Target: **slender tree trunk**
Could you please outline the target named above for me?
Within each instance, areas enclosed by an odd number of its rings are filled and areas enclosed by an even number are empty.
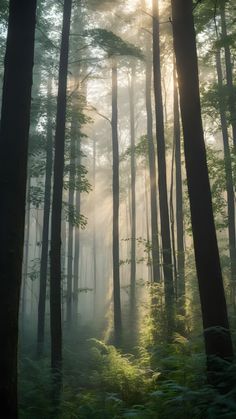
[[[229,106],[231,123],[232,129],[234,149],[236,153],[236,96],[233,81],[233,72],[231,54],[230,47],[228,41],[227,26],[226,21],[225,6],[226,0],[221,0],[220,3],[221,26],[222,33],[222,37],[224,41],[225,62],[226,70],[226,76],[228,92]]]
[[[216,66],[218,79],[219,97],[220,116],[223,141],[226,181],[228,223],[229,247],[230,258],[231,268],[231,273],[232,287],[235,288],[236,274],[236,252],[235,221],[235,203],[234,184],[233,180],[232,171],[231,157],[229,143],[227,124],[224,101],[222,96],[223,90],[223,79],[221,63],[221,59],[220,50],[216,51]],[[235,296],[233,292],[233,302],[235,298]]]
[[[114,338],[117,345],[120,343],[121,337],[121,312],[120,289],[120,279],[119,256],[119,155],[118,132],[118,114],[117,91],[117,63],[115,57],[112,61],[112,141],[113,163],[113,287],[114,309]]]
[[[176,74],[176,70],[175,59],[174,60],[173,80],[174,86],[174,133],[175,155],[176,177],[176,221],[177,243],[177,259],[178,281],[177,298],[178,296],[178,306],[181,314],[185,315],[185,264],[184,241],[184,228],[183,205],[183,194],[182,175],[181,152],[180,120],[179,107],[178,90]]]
[[[157,190],[156,169],[155,150],[153,140],[153,125],[152,106],[151,93],[152,71],[152,66],[150,50],[150,46],[148,40],[146,42],[146,54],[147,52],[146,61],[146,101],[147,123],[148,154],[149,160],[149,167],[150,189],[151,224],[152,254],[153,280],[155,282],[159,282],[161,278],[159,247],[158,226],[157,201]]]
[[[144,173],[145,191],[145,205],[146,225],[146,231],[148,245],[150,242],[150,227],[149,214],[148,195],[148,182],[146,168],[145,169]],[[151,284],[153,282],[153,278],[152,261],[150,247],[148,247],[148,261],[147,259],[148,265],[148,280]],[[146,166],[148,166],[148,163],[150,162],[146,162]]]
[[[131,273],[130,302],[131,312],[134,316],[135,306],[135,294],[136,272],[136,169],[135,146],[135,126],[134,103],[134,90],[135,74],[135,70],[132,66],[131,74],[129,90],[130,118],[130,136],[131,158]]]
[[[22,279],[22,299],[21,308],[22,306],[21,315],[21,327],[22,331],[21,332],[24,339],[25,325],[26,318],[27,304],[27,287],[28,271],[29,247],[30,225],[30,213],[31,215],[30,206],[30,194],[31,182],[31,178],[29,175],[27,191],[26,213],[24,240],[24,247],[25,245],[24,253],[23,262],[24,260],[24,265]]]
[[[176,248],[175,227],[174,206],[174,172],[175,152],[175,144],[173,141],[172,151],[171,172],[170,193],[170,199],[169,203],[170,211],[170,226],[171,234],[172,246],[173,260],[174,280],[175,294],[175,298],[177,301],[178,287],[178,278],[177,269]]]
[[[163,262],[165,299],[167,322],[167,336],[170,338],[174,325],[174,290],[172,266],[172,259],[171,242],[169,216],[168,199],[167,189],[166,170],[165,142],[164,131],[163,105],[162,98],[161,75],[160,50],[159,14],[158,4],[158,0],[153,0],[153,60],[154,82],[155,107],[156,115],[156,128],[157,146],[158,168],[159,197],[160,207],[161,231],[162,242]]]
[[[212,208],[211,193],[207,165],[203,131],[201,117],[201,113],[196,42],[192,9],[192,1],[186,0],[172,0],[174,44],[180,90],[180,101],[184,138],[184,145],[188,188],[189,194],[193,237],[197,272],[200,294],[206,353],[208,361],[209,380],[214,381],[216,376],[210,374],[216,366],[212,362],[212,357],[216,356],[226,359],[231,359],[233,355],[232,342],[229,327],[218,248]]]
[[[24,0],[20,2],[16,0],[9,0],[9,16],[4,73],[0,131],[1,152],[0,157],[0,181],[1,185],[0,228],[1,243],[0,260],[1,284],[0,331],[2,342],[0,353],[0,394],[1,406],[5,418],[17,418],[17,360],[18,322],[20,294],[24,240],[25,208],[27,175],[27,159],[32,78],[36,8],[36,0]]]
[[[93,276],[94,296],[94,315],[96,314],[97,292],[97,255],[96,240],[97,242],[96,233],[96,140],[94,137],[93,144]]]
[[[49,235],[50,208],[51,206],[51,186],[52,176],[53,154],[53,144],[52,121],[52,105],[51,101],[52,87],[52,80],[49,75],[48,84],[48,94],[47,117],[47,127],[46,170],[45,181],[44,204],[43,224],[42,241],[42,248],[40,266],[40,284],[39,291],[38,314],[37,344],[37,352],[38,356],[42,355],[43,351],[45,332],[45,320],[46,298],[47,279],[48,263]]]
[[[79,271],[80,249],[80,230],[79,226],[76,226],[75,230],[74,247],[74,270],[73,268],[74,273],[73,296],[73,312],[74,322],[78,321],[77,320],[78,303],[79,287]],[[78,134],[77,138],[76,151],[76,164],[77,172],[81,164],[81,139],[79,133]],[[81,196],[79,188],[76,190],[75,201],[75,209],[77,214],[80,214],[81,208]],[[78,181],[80,184],[80,178],[79,171],[77,175],[78,177]]]
[[[69,221],[68,242],[68,246],[67,279],[67,306],[66,304],[67,311],[67,315],[66,319],[68,328],[72,327],[71,326],[72,318],[72,302],[73,296],[72,298],[73,276],[73,259],[74,237],[73,214],[75,210],[74,206],[75,184],[75,156],[76,152],[75,147],[76,129],[76,125],[77,121],[76,120],[77,114],[75,113],[77,109],[73,109],[72,121],[71,126],[71,133],[70,156],[69,183],[69,197],[68,201],[69,209]]]
[[[56,121],[55,144],[54,175],[52,210],[51,241],[51,247],[50,258],[51,262],[50,271],[50,292],[51,336],[51,366],[54,378],[55,384],[56,397],[60,397],[61,382],[62,378],[61,374],[62,362],[62,336],[61,313],[61,225],[62,203],[64,165],[65,134],[67,91],[67,77],[68,65],[69,43],[70,24],[72,0],[64,0],[63,22],[59,70],[58,95]]]

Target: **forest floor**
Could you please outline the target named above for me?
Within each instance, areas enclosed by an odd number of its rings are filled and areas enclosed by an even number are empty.
[[[63,387],[59,414],[54,414],[50,396],[50,388],[51,384],[49,351],[48,347],[44,358],[37,360],[34,354],[36,349],[30,343],[21,349],[20,368],[20,419],[45,419],[50,418],[73,419],[117,419],[122,418],[151,419],[215,419],[219,418],[236,419],[236,389],[234,385],[236,373],[236,364],[231,365],[220,380],[221,384],[218,389],[206,383],[205,358],[202,348],[202,338],[187,338],[176,333],[172,344],[160,343],[154,345],[147,333],[140,340],[133,354],[126,354],[124,348],[119,350],[113,346],[91,337],[92,331],[84,328],[80,330],[77,336],[72,334],[70,338],[70,344],[66,344],[64,348]],[[227,383],[227,389],[224,391],[224,383]]]

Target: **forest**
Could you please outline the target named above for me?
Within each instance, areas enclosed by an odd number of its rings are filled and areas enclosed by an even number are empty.
[[[236,171],[236,4],[234,0],[0,0],[0,185],[1,193],[0,216],[0,337],[0,385],[1,419],[199,419],[236,418]]]

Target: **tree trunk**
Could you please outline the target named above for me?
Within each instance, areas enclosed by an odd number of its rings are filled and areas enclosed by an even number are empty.
[[[179,105],[178,90],[176,74],[176,70],[175,59],[174,60],[173,80],[174,86],[174,135],[175,153],[176,179],[176,221],[177,243],[177,259],[178,281],[177,294],[178,302],[178,306],[181,314],[184,315],[185,313],[185,263],[184,240],[184,229],[183,206],[183,196],[182,175],[181,152],[181,145],[180,124]]]
[[[61,223],[62,203],[63,185],[64,163],[65,134],[66,114],[67,90],[67,77],[68,65],[69,43],[70,24],[72,0],[64,0],[63,22],[60,57],[57,107],[56,121],[55,144],[54,175],[52,210],[51,241],[51,247],[50,258],[51,262],[50,271],[50,292],[51,336],[51,367],[55,380],[57,396],[60,392],[61,387],[62,349],[62,336],[61,313]]]
[[[220,50],[216,51],[216,65],[218,81],[219,95],[219,100],[220,114],[222,134],[223,142],[225,167],[226,183],[227,200],[228,224],[229,246],[230,259],[231,267],[231,276],[233,290],[235,288],[236,274],[236,248],[235,225],[235,203],[234,184],[233,180],[232,171],[231,157],[229,143],[227,124],[224,101],[222,96],[223,90],[223,79],[221,63],[221,59]],[[233,293],[233,303],[235,298],[234,291]]]
[[[67,274],[67,306],[66,304],[67,312],[66,317],[68,329],[71,327],[72,317],[72,296],[73,274],[73,260],[74,238],[74,231],[73,220],[70,215],[69,218],[68,244],[68,251]],[[75,210],[74,206],[75,184],[75,156],[76,152],[75,148],[76,128],[76,123],[77,123],[76,119],[77,115],[76,113],[76,109],[73,109],[73,112],[71,126],[70,162],[69,177],[69,198],[68,202],[69,210],[69,214],[73,215]]]
[[[97,251],[96,244],[97,240],[96,233],[96,150],[96,139],[94,135],[93,144],[93,276],[94,296],[94,308],[93,313],[94,311],[94,316],[96,315],[97,295]]]
[[[40,283],[39,292],[38,315],[37,344],[37,355],[41,356],[43,352],[45,329],[45,319],[46,297],[47,280],[48,262],[49,234],[50,206],[51,208],[51,186],[52,176],[53,154],[53,144],[52,121],[52,105],[51,101],[52,85],[52,80],[49,75],[48,84],[48,94],[47,117],[47,127],[46,170],[45,181],[44,204],[43,224],[42,241],[42,247],[40,267]]]
[[[161,278],[160,260],[159,249],[158,225],[157,202],[157,190],[156,169],[155,150],[153,140],[153,125],[152,106],[151,93],[152,71],[152,66],[150,50],[150,46],[147,39],[146,44],[146,101],[147,123],[148,154],[149,160],[149,169],[150,187],[151,227],[151,233],[152,245],[151,249],[152,253],[153,280],[155,282],[159,282]]]
[[[73,296],[73,321],[76,322],[77,320],[78,303],[79,283],[79,271],[80,249],[80,231],[79,226],[76,226],[75,230],[74,247],[74,270],[73,268],[74,273]],[[77,171],[81,164],[81,139],[79,134],[79,132],[77,136],[76,152],[77,158],[76,156],[76,161]],[[76,191],[75,200],[75,209],[77,214],[80,214],[81,208],[81,197],[79,187]],[[78,173],[78,182],[80,182],[80,176]]]
[[[222,33],[222,37],[224,40],[225,63],[226,69],[226,76],[228,92],[229,105],[230,115],[230,120],[232,128],[233,139],[234,149],[236,153],[236,97],[234,89],[233,80],[233,75],[231,55],[230,49],[228,41],[227,26],[226,22],[225,7],[226,0],[222,0],[220,3],[221,26]]]
[[[167,335],[170,339],[174,326],[174,290],[172,266],[172,259],[171,242],[169,216],[168,199],[167,189],[166,170],[165,142],[164,131],[163,104],[162,98],[161,75],[160,50],[159,14],[158,2],[157,0],[153,0],[153,61],[154,83],[155,106],[156,118],[157,158],[158,156],[158,173],[159,195],[160,208],[161,230],[163,262],[165,297],[165,301],[167,321]]]
[[[118,114],[117,91],[117,63],[115,57],[112,61],[112,142],[113,164],[113,287],[114,309],[114,336],[115,344],[119,345],[121,338],[121,312],[120,289],[120,279],[119,256],[119,155],[118,132]]]
[[[134,103],[134,92],[135,70],[132,66],[131,73],[130,83],[129,90],[130,114],[130,136],[131,158],[131,275],[130,300],[131,316],[134,315],[135,309],[135,296],[136,274],[136,169],[135,146],[135,126]]]
[[[5,60],[0,132],[1,151],[0,158],[1,205],[0,210],[1,218],[0,230],[1,236],[0,267],[1,279],[0,330],[2,342],[0,353],[0,368],[1,372],[0,387],[1,406],[5,418],[17,418],[17,354],[18,332],[18,321],[20,293],[24,239],[25,207],[27,174],[27,159],[32,78],[36,8],[36,0],[26,1],[9,0],[9,18]]]
[[[22,282],[21,293],[22,297],[21,308],[21,333],[24,340],[25,325],[27,308],[27,284],[28,276],[29,248],[30,226],[30,217],[31,213],[30,208],[30,196],[31,182],[31,178],[29,174],[27,191],[26,208],[26,213],[24,239],[24,250],[23,263],[24,261],[23,268]]]
[[[192,11],[192,1],[184,0],[172,0],[174,44],[180,90],[180,101],[184,138],[184,145],[188,188],[189,194],[192,226],[196,265],[200,294],[206,353],[208,361],[208,368],[209,374],[215,369],[211,361],[213,355],[226,359],[233,357],[233,352],[228,320],[220,263],[212,206],[210,185],[209,181],[201,116],[198,69],[195,32]],[[209,380],[215,380],[210,374]]]

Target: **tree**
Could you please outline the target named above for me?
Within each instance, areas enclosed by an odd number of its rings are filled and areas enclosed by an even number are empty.
[[[41,356],[43,352],[45,329],[45,319],[46,297],[47,280],[48,262],[49,236],[49,227],[51,203],[51,185],[52,177],[53,155],[53,144],[52,121],[52,79],[49,74],[48,85],[48,92],[47,115],[47,133],[46,156],[46,166],[45,181],[44,202],[43,226],[42,237],[42,246],[40,266],[40,286],[39,291],[38,314],[37,344],[37,352],[38,356]]]
[[[225,62],[226,72],[226,77],[228,93],[228,97],[231,123],[232,129],[234,149],[236,153],[236,118],[235,93],[233,81],[233,74],[231,54],[228,34],[227,32],[226,17],[225,8],[226,0],[222,0],[220,3],[221,28],[222,32],[222,40],[224,43]]]
[[[147,122],[147,131],[148,147],[149,169],[150,188],[151,214],[151,232],[152,244],[151,248],[152,256],[153,282],[159,282],[161,277],[159,248],[158,225],[157,198],[157,188],[156,171],[156,167],[155,150],[153,140],[153,126],[152,103],[151,95],[152,75],[152,63],[149,44],[148,39],[148,35],[146,35],[146,64],[145,97],[146,104]]]
[[[158,156],[158,176],[159,194],[161,229],[162,248],[163,258],[164,285],[165,291],[165,300],[167,323],[167,334],[170,339],[173,330],[174,322],[174,289],[172,263],[171,241],[169,215],[168,201],[166,171],[165,140],[164,127],[163,104],[162,97],[161,74],[160,49],[159,11],[157,0],[153,0],[153,63],[154,85],[155,106],[156,122],[157,158]]]
[[[69,41],[72,0],[65,0],[63,10],[63,21],[61,43],[59,73],[57,107],[56,120],[55,143],[54,173],[53,182],[52,219],[51,220],[51,242],[50,259],[51,263],[50,268],[50,314],[51,336],[51,366],[56,386],[56,397],[59,396],[61,387],[62,349],[62,335],[61,312],[61,223],[62,201],[64,166],[65,133],[66,117],[67,89],[68,56],[69,54]]]
[[[0,390],[2,408],[6,418],[17,418],[17,354],[18,332],[18,319],[23,251],[27,170],[27,158],[31,95],[36,13],[36,0],[29,1],[25,0],[20,1],[10,0],[9,7],[9,15],[4,76],[0,131],[1,154],[0,159],[0,175],[2,201],[1,206],[1,244],[0,260],[1,284],[0,325],[1,337],[4,343],[1,347],[0,354],[1,369]]]
[[[184,0],[172,0],[172,9],[174,44],[180,92],[180,103],[184,137],[184,146],[188,188],[190,203],[191,217],[196,264],[201,303],[207,364],[209,373],[213,372],[215,365],[210,361],[216,356],[225,359],[231,359],[233,355],[232,342],[229,327],[218,248],[212,207],[210,186],[209,182],[203,131],[201,117],[201,112],[196,44],[192,7],[192,2]],[[209,375],[209,380],[214,380],[214,376]]]
[[[235,205],[234,186],[232,170],[231,157],[229,142],[227,123],[226,113],[225,111],[224,100],[222,95],[223,91],[223,77],[222,70],[220,49],[217,48],[216,55],[216,66],[218,82],[219,106],[220,117],[223,142],[225,170],[226,184],[227,202],[228,224],[229,247],[231,270],[231,275],[233,290],[233,304],[235,305],[235,293],[236,269],[236,248],[235,225]]]
[[[129,89],[130,113],[130,136],[131,158],[131,282],[130,295],[131,315],[134,315],[135,305],[135,294],[136,272],[136,172],[135,149],[135,129],[134,98],[135,69],[132,65],[131,72]]]
[[[112,86],[112,118],[111,122],[112,132],[112,149],[113,169],[112,180],[113,202],[113,243],[112,247],[113,257],[113,290],[114,312],[114,339],[117,345],[121,340],[122,321],[121,316],[120,285],[120,275],[119,238],[119,152],[118,129],[118,90],[117,63],[118,57],[130,56],[142,59],[143,57],[139,49],[133,45],[127,42],[125,42],[118,36],[113,33],[113,32],[102,29],[93,29],[86,32],[93,39],[93,45],[97,45],[105,51],[111,60]]]
[[[174,114],[174,136],[175,154],[176,176],[176,222],[177,244],[177,258],[178,280],[178,285],[177,294],[180,311],[184,314],[185,310],[185,269],[184,234],[183,204],[183,195],[182,174],[181,151],[180,119],[179,110],[178,86],[177,83],[176,70],[175,61],[174,63],[173,79],[174,85],[174,103],[173,108]]]

